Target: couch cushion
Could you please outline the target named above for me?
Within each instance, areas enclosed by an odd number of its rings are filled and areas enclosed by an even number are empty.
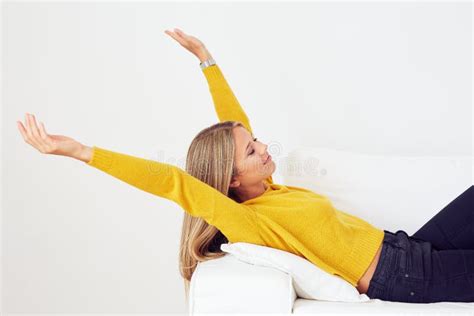
[[[283,177],[283,184],[303,187],[324,195],[328,197],[336,208],[366,220],[377,227],[391,231],[404,230],[411,235],[446,205],[470,186],[473,182],[472,173],[473,163],[472,156],[388,156],[364,154],[325,148],[310,148],[302,147],[294,150],[278,166]]]
[[[287,273],[271,268],[251,265],[243,262],[228,254],[223,257],[199,263],[191,279],[188,310],[190,314],[201,313],[257,313],[261,312],[280,313],[291,313],[296,296],[291,277]]]

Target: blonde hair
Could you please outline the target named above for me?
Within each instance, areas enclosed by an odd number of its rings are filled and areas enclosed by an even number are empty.
[[[235,144],[233,138],[233,128],[239,126],[244,127],[242,123],[235,121],[224,121],[206,128],[199,132],[192,141],[188,150],[186,161],[186,172],[211,186],[237,202],[239,201],[234,192],[228,188],[233,176],[239,174],[234,162]],[[198,263],[219,258],[226,254],[220,250],[220,245],[229,241],[220,230],[206,222],[201,218],[192,216],[185,211],[183,220],[179,253],[179,267],[180,273],[184,280],[186,301],[187,304],[191,278],[196,268]]]

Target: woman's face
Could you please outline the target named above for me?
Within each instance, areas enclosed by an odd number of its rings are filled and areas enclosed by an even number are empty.
[[[251,134],[243,127],[237,126],[233,128],[233,135],[236,149],[235,150],[235,155],[234,159],[236,166],[239,171],[239,175],[234,178],[242,185],[246,187],[260,183],[267,178],[272,175],[276,167],[276,166],[272,159],[267,162],[266,161],[269,156],[267,149],[268,146],[262,143]]]

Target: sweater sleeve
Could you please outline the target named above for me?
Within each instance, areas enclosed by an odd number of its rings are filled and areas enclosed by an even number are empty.
[[[257,234],[254,211],[247,206],[235,201],[206,183],[191,175],[184,170],[173,165],[131,156],[93,146],[92,158],[87,164],[139,189],[144,191],[173,201],[179,205],[188,213],[193,216],[202,218],[210,224],[220,229],[229,238],[243,233],[242,231],[254,232],[254,236],[248,240],[254,241]],[[237,237],[242,240],[242,235]]]
[[[219,119],[221,122],[229,120],[241,122],[253,136],[253,132],[249,120],[247,116],[220,69],[218,65],[214,64],[202,70],[207,80],[214,104],[215,110]],[[265,180],[270,183],[274,183],[271,175]]]
[[[215,110],[219,119],[221,122],[231,120],[241,122],[252,135],[253,133],[249,120],[247,116],[234,94],[220,69],[218,65],[214,63],[214,65],[207,67],[202,70],[207,80],[214,104]]]

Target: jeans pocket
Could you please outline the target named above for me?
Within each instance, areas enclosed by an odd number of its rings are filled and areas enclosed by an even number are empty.
[[[424,302],[424,280],[410,278],[407,274],[400,274],[395,278],[393,286],[390,295],[389,299],[392,301],[414,303],[420,303]]]

